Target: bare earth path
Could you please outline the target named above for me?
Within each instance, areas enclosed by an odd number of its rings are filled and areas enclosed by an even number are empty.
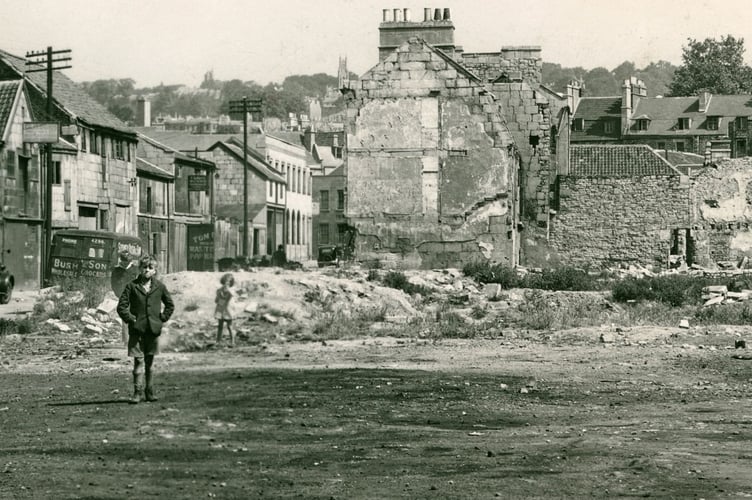
[[[577,498],[588,497],[743,498],[752,496],[752,402],[752,361],[732,357],[747,351],[729,349],[735,338],[748,336],[747,329],[685,330],[641,327],[617,334],[614,344],[600,343],[598,329],[551,333],[531,341],[512,334],[502,339],[434,341],[386,338],[300,343],[284,342],[192,353],[166,353],[158,357],[160,402],[127,406],[130,366],[122,348],[113,344],[78,350],[58,337],[3,338],[0,395],[0,498],[11,498],[291,498]]]

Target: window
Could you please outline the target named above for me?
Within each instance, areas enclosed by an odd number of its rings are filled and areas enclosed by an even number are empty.
[[[147,186],[146,191],[146,212],[149,213],[153,213],[153,197],[152,188],[151,186]]]
[[[340,244],[344,244],[347,243],[346,238],[347,234],[348,226],[347,224],[338,224],[337,227],[337,231],[338,241],[336,241]]]
[[[87,150],[87,137],[88,131],[82,128],[81,133],[81,151],[86,152]]]
[[[61,185],[61,162],[59,161],[53,161],[52,177],[52,181],[51,179],[53,185]]]
[[[124,159],[123,148],[123,142],[119,140],[116,140],[112,142],[114,142],[115,154],[114,153],[115,158],[120,159]]]
[[[735,129],[738,130],[747,130],[747,117],[745,116],[739,116],[741,117],[736,117],[735,122]]]
[[[685,145],[684,141],[677,141],[676,144],[676,151],[682,152],[685,151]]]
[[[98,147],[98,139],[95,133],[91,132],[90,135],[90,152],[94,154],[97,154],[99,150]]]
[[[707,118],[706,124],[706,128],[709,130],[719,130],[720,121],[720,117],[716,116],[711,116]]]
[[[71,211],[71,180],[64,180],[64,190],[63,194],[64,202],[64,211]]]
[[[99,228],[97,229],[107,230],[109,229],[109,225],[108,210],[99,210]]]
[[[8,150],[7,153],[7,174],[6,172],[7,177],[14,178],[16,170],[16,155],[14,151]]]
[[[18,156],[19,164],[19,172],[21,179],[21,183],[24,193],[29,193],[29,159],[25,157]]]
[[[274,196],[274,183],[270,181],[268,181],[269,189],[269,196],[272,197]]]
[[[647,119],[640,119],[638,120],[637,121],[637,130],[641,131],[645,131],[648,130],[649,126],[649,120]]]
[[[687,130],[690,128],[691,124],[691,119],[687,117],[682,117],[678,119],[678,129],[681,130]]]
[[[159,244],[159,233],[152,233],[151,236],[151,241],[152,245],[151,254],[154,256],[159,255],[160,251]]]
[[[329,239],[329,225],[324,223],[319,224],[318,233],[319,245],[329,244],[330,240]]]
[[[575,131],[583,131],[584,129],[584,119],[582,118],[575,118],[573,121],[572,130]]]
[[[609,120],[604,122],[604,133],[609,134],[614,132],[614,122]]]
[[[342,211],[344,210],[345,204],[345,194],[344,190],[337,190],[337,210]]]
[[[327,190],[321,190],[320,193],[319,199],[320,207],[319,207],[321,212],[328,211],[329,211],[329,191]]]

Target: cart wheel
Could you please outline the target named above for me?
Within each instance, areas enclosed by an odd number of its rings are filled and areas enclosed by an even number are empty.
[[[13,288],[13,284],[9,283],[8,287],[5,293],[1,295],[0,296],[0,304],[6,304],[10,302],[12,296]]]

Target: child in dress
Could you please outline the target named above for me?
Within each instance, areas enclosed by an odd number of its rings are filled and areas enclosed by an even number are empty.
[[[234,285],[234,278],[232,274],[226,273],[221,277],[220,282],[222,286],[217,291],[215,301],[216,305],[215,312],[215,317],[218,321],[216,340],[216,344],[219,345],[222,339],[223,325],[226,324],[228,332],[230,335],[230,346],[234,348],[235,342],[235,335],[232,329],[232,315],[230,309],[230,304],[233,297],[233,293],[231,289]]]

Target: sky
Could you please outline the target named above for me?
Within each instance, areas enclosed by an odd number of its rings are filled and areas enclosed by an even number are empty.
[[[413,20],[423,20],[423,8],[450,8],[455,30],[455,42],[467,52],[493,52],[507,45],[541,45],[543,60],[568,67],[579,66],[589,69],[600,66],[612,69],[628,59],[641,68],[653,61],[665,60],[679,66],[683,47],[689,38],[701,40],[729,34],[746,39],[746,62],[752,64],[752,13],[747,0],[656,0],[637,2],[610,0],[448,0],[432,4],[410,0],[173,0],[0,0],[0,49],[20,56],[51,46],[55,49],[71,49],[72,67],[64,72],[76,81],[116,78],[134,78],[137,88],[171,83],[198,86],[209,69],[217,80],[238,79],[260,83],[281,82],[289,75],[323,73],[336,76],[339,56],[347,57],[349,71],[362,75],[378,62],[378,29],[384,8],[410,8]]]

